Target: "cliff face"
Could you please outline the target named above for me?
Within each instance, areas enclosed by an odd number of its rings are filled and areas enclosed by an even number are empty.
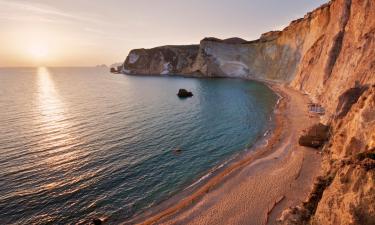
[[[375,160],[374,156],[375,142],[375,80],[375,0],[333,0],[292,23],[282,31],[275,31],[264,34],[256,41],[247,41],[236,38],[224,40],[209,38],[203,39],[198,46],[190,47],[163,47],[147,50],[133,50],[124,63],[124,71],[139,74],[172,74],[195,75],[205,77],[223,76],[275,81],[287,84],[293,88],[309,95],[313,101],[321,104],[326,109],[326,113],[320,120],[332,126],[330,142],[324,147],[324,160],[323,167],[325,174],[316,185],[315,191],[303,205],[284,213],[281,224],[299,224],[307,220],[314,224],[375,224],[374,188],[375,172]],[[165,69],[167,64],[172,66],[169,70]]]
[[[168,46],[149,49],[144,49],[132,50],[124,63],[125,72],[136,74],[147,74],[152,75],[159,74],[166,63],[173,64],[172,57],[166,57],[173,47],[173,51],[182,56],[177,60],[193,62],[188,64],[184,63],[185,67],[174,70],[170,70],[168,74],[190,75],[193,74],[205,77],[215,77],[219,76],[248,78],[286,82],[291,82],[299,70],[301,60],[307,52],[314,54],[313,48],[321,48],[321,43],[330,42],[329,38],[323,38],[327,30],[332,29],[336,24],[339,19],[329,17],[341,17],[337,13],[333,13],[329,3],[312,12],[308,14],[302,19],[294,21],[282,31],[273,31],[263,34],[258,40],[248,41],[238,38],[233,38],[224,40],[220,40],[215,38],[206,38],[202,40],[198,46],[194,46],[194,50],[181,46]],[[140,62],[136,62],[139,57]]]
[[[192,75],[206,77],[239,77],[244,78],[276,81],[288,83],[293,87],[309,94],[311,98],[322,103],[327,109],[327,120],[335,111],[338,96],[344,91],[353,86],[356,80],[363,84],[375,82],[374,72],[375,68],[374,55],[375,16],[374,1],[368,0],[334,0],[305,15],[304,18],[293,21],[283,31],[274,31],[263,34],[257,41],[247,41],[237,38],[222,40],[211,38],[205,38],[197,46],[167,46],[150,49],[142,49],[132,50],[124,63],[124,72],[134,74],[149,74]]]
[[[340,96],[336,115],[331,122],[331,140],[323,147],[323,175],[317,179],[312,192],[308,197],[301,205],[285,210],[279,220],[279,224],[287,225],[304,224],[322,225],[320,224],[370,225],[375,224],[375,206],[374,202],[375,196],[375,85],[369,85],[349,89]]]
[[[199,47],[198,45],[188,45],[186,46],[166,46],[158,47],[150,49],[136,49],[131,51],[125,61],[123,65],[123,72],[129,74],[152,75],[182,74],[189,74],[190,69],[198,53]]]
[[[312,224],[375,224],[375,206],[374,202],[375,196],[375,86],[371,86],[366,90],[352,106],[346,115],[341,118],[336,119],[333,123],[333,136],[330,142],[326,147],[324,156],[325,174],[333,178],[332,182],[324,191],[321,199],[311,220]]]
[[[326,108],[328,113],[326,119],[328,120],[335,112],[336,106],[338,102],[338,97],[345,91],[354,86],[356,81],[361,85],[375,83],[375,63],[374,59],[375,53],[375,2],[370,0],[336,0],[331,3],[329,7],[329,22],[325,31],[309,50],[304,54],[294,79],[291,84],[294,87],[308,93],[314,99],[321,102]]]

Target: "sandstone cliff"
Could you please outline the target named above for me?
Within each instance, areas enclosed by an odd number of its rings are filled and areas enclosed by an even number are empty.
[[[320,121],[333,127],[330,142],[323,148],[324,161],[323,166],[325,175],[319,178],[311,195],[302,205],[284,212],[280,224],[299,224],[303,223],[322,224],[375,224],[374,188],[375,172],[375,163],[374,153],[375,145],[375,0],[334,0],[307,14],[303,18],[292,22],[282,31],[268,32],[255,41],[247,41],[237,38],[222,40],[211,38],[204,38],[198,46],[164,47],[147,50],[133,50],[124,63],[124,72],[139,74],[174,74],[210,77],[222,76],[274,81],[285,83],[298,90],[309,95],[313,101],[321,104],[327,111]]]
[[[323,149],[323,175],[317,179],[312,192],[305,202],[298,206],[285,210],[279,221],[279,224],[289,225],[294,224],[312,224],[316,225],[325,224],[352,224],[365,225],[375,224],[375,206],[374,202],[375,196],[375,85],[369,85],[350,89],[339,97],[339,103],[337,109],[337,114],[330,123],[332,136],[330,140]]]
[[[343,159],[337,160],[332,160],[329,164],[333,167],[327,171],[327,175],[333,178],[329,186],[325,189],[319,202],[317,205],[315,213],[310,217],[310,224],[352,224],[369,225],[375,223],[375,203],[374,205],[375,193],[374,185],[375,177],[375,149],[360,148],[352,147],[356,140],[360,145],[364,139],[359,140],[358,137],[350,137],[351,144],[345,147],[355,151],[351,153]],[[375,128],[372,124],[367,132],[372,132]],[[332,147],[328,150],[333,152],[339,149],[335,147]],[[361,153],[355,153],[360,151],[364,151]]]

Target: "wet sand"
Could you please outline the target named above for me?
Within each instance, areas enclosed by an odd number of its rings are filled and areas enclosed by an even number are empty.
[[[300,93],[285,87],[273,84],[272,88],[283,97],[275,112],[275,128],[267,142],[257,148],[253,153],[246,156],[229,166],[198,189],[172,206],[153,215],[144,220],[141,224],[247,224],[255,225],[262,224],[274,224],[284,208],[298,204],[306,198],[312,187],[313,180],[320,172],[320,156],[316,150],[298,146],[298,138],[302,131],[318,121],[318,118],[310,118],[307,109],[308,98]]]

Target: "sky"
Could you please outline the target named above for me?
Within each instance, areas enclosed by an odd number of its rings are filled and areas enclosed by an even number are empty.
[[[249,40],[257,39],[262,33],[272,30],[279,30],[288,25],[290,21],[302,17],[308,12],[328,1],[325,0],[161,0],[17,0],[0,0],[0,67],[33,66],[92,66],[100,64],[110,64],[123,61],[131,49],[138,48],[149,48],[163,45],[196,44],[204,37],[215,37],[220,38],[239,37]]]

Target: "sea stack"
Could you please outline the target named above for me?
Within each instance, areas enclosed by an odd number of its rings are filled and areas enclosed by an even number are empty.
[[[179,89],[179,92],[177,93],[178,97],[182,98],[186,98],[191,97],[193,96],[192,92],[190,92],[185,89]]]

